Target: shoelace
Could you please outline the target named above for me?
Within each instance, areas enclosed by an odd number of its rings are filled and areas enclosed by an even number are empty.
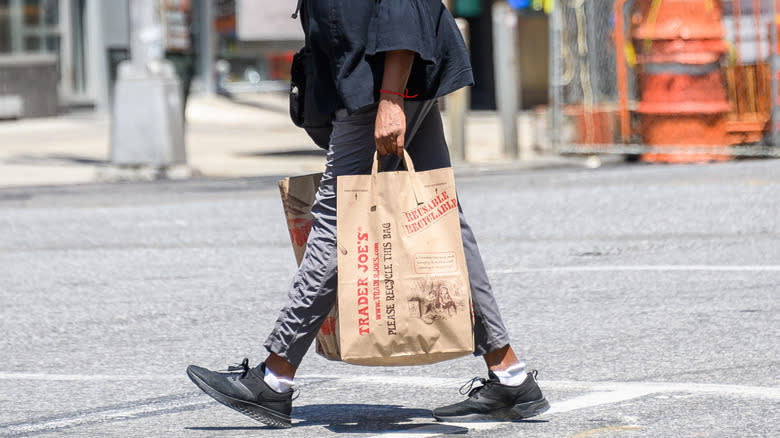
[[[472,396],[484,388],[485,388],[487,383],[500,381],[493,379],[486,379],[479,377],[475,377],[465,383],[460,387],[459,392],[462,395],[468,395],[468,398]],[[538,374],[538,370],[532,370],[531,373],[534,379],[536,380]],[[473,385],[478,382],[481,383],[481,386],[475,387]]]
[[[242,371],[242,374],[241,379],[245,378],[249,370],[249,365],[248,358],[244,358],[242,362],[239,364],[232,365],[228,366],[227,372],[228,371],[230,372],[235,371]]]
[[[242,371],[241,379],[245,378],[250,369],[249,366],[248,358],[244,358],[240,364],[236,364],[228,366],[227,371],[229,372],[238,371]],[[293,390],[292,401],[296,400],[300,394],[300,390],[294,386]]]
[[[469,398],[485,387],[489,380],[490,379],[486,379],[479,377],[475,377],[465,383],[460,387],[459,392],[462,395],[468,395]],[[481,383],[481,386],[474,387],[474,384],[478,382]]]

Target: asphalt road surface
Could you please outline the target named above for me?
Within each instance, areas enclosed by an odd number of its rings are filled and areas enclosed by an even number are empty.
[[[248,356],[253,365],[264,358],[262,343],[283,303],[295,267],[274,178],[80,186],[0,190],[0,436],[244,437],[249,436],[308,437],[422,437],[457,434],[481,437],[780,437],[780,161],[743,161],[708,166],[659,166],[623,165],[598,169],[460,172],[458,181],[461,200],[478,240],[517,352],[538,372],[541,385],[552,405],[551,412],[530,421],[508,423],[444,424],[433,421],[430,409],[460,400],[459,386],[474,376],[486,376],[481,359],[468,357],[425,367],[361,367],[329,362],[310,352],[301,368],[291,430],[272,430],[210,400],[184,376],[188,363],[221,369]]]

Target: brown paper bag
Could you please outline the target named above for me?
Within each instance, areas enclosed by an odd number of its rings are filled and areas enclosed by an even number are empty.
[[[304,254],[313,219],[310,212],[319,186],[322,173],[286,178],[278,182],[289,232],[297,263],[300,265]],[[331,310],[316,336],[316,349],[317,353],[331,360],[340,360],[337,327],[338,310],[336,305]]]
[[[474,349],[471,298],[466,264],[462,245],[457,201],[452,168],[446,168],[416,173],[406,153],[403,158],[409,171],[377,172],[378,162],[375,158],[371,175],[339,176],[337,182],[338,292],[338,329],[340,358],[345,362],[363,365],[413,365],[433,363],[472,353]]]

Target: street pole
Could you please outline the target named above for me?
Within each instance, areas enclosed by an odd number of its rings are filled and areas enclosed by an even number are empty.
[[[199,40],[200,55],[200,60],[204,91],[211,95],[216,94],[217,88],[215,76],[215,54],[214,33],[213,29],[214,25],[214,11],[213,0],[198,0],[200,4]]]
[[[466,135],[465,131],[466,117],[470,103],[470,87],[464,87],[453,92],[447,96],[446,105],[447,128],[448,134],[448,141],[453,161],[466,161]],[[458,18],[456,23],[468,47],[469,35],[468,21]]]
[[[563,137],[562,135],[563,123],[562,116],[563,94],[563,86],[562,82],[563,74],[562,56],[561,51],[562,43],[561,39],[562,31],[562,11],[564,6],[561,1],[554,2],[553,10],[550,16],[549,37],[549,58],[550,70],[549,99],[550,126],[549,135],[552,147],[556,151],[560,149]]]
[[[129,4],[130,10],[130,31],[131,35],[130,42],[130,46],[131,62],[136,69],[143,70],[153,62],[162,59],[164,51],[163,44],[164,44],[160,17],[159,0],[130,0]]]
[[[451,156],[452,161],[466,161],[465,133],[466,117],[470,103],[470,90],[467,86],[449,94],[445,99],[447,125],[446,128],[446,135]],[[468,22],[463,19],[455,19],[456,23],[463,37],[465,44],[469,47],[469,31]],[[452,0],[442,0],[446,8],[452,12],[454,7]]]
[[[165,49],[165,38],[161,21],[160,0],[130,0],[130,38],[131,59],[120,64],[116,83],[111,138],[111,163],[122,166],[149,166],[164,169],[174,164],[187,162],[184,141],[183,99],[179,82],[172,64],[163,58]]]
[[[8,6],[10,33],[9,33],[11,40],[11,51],[14,53],[19,53],[24,51],[24,29],[23,22],[25,15],[24,6],[21,0],[11,0]]]
[[[496,90],[496,100],[501,119],[503,138],[503,153],[511,159],[518,159],[518,141],[517,112],[521,105],[519,93],[520,81],[517,41],[517,13],[505,2],[497,2],[492,5],[492,14],[495,76]]]

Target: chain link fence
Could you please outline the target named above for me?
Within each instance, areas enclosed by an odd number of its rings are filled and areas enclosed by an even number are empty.
[[[772,62],[778,55],[778,0],[558,0],[550,18],[551,76],[551,141],[560,154],[621,154],[651,162],[696,162],[721,161],[739,157],[780,157],[780,138],[778,134],[778,65]]]

